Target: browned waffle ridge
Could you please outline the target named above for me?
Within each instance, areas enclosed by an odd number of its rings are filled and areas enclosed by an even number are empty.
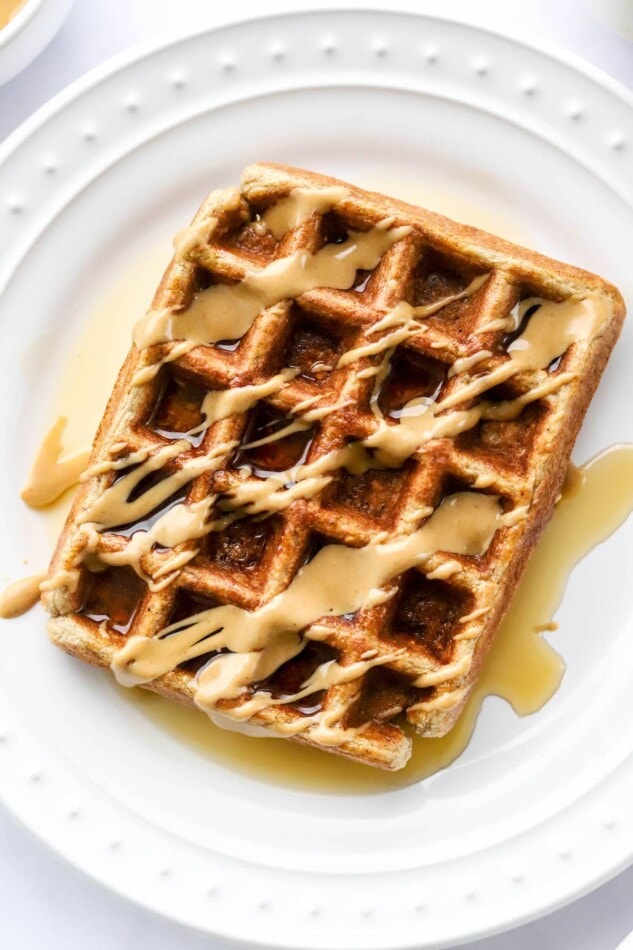
[[[414,534],[447,496],[475,492],[496,500],[502,517],[484,553],[462,554],[437,550],[388,581],[384,603],[317,621],[298,634],[298,652],[234,695],[216,702],[215,713],[230,719],[255,698],[265,699],[248,724],[382,768],[402,768],[410,753],[410,740],[394,719],[402,714],[425,736],[445,734],[457,719],[532,549],[557,500],[575,437],[621,327],[625,308],[617,290],[596,276],[402,202],[312,173],[270,163],[247,167],[239,190],[215,191],[206,199],[167,270],[152,304],[152,313],[183,312],[211,285],[237,286],[244,278],[300,251],[313,255],[360,232],[398,234],[373,268],[355,273],[351,286],[336,289],[320,286],[262,309],[241,338],[187,348],[171,340],[130,349],[93,444],[92,475],[81,485],[53,557],[43,601],[50,614],[50,636],[57,645],[92,664],[109,667],[132,637],[152,638],[168,626],[224,604],[253,613],[289,587],[319,550],[332,544],[359,549],[371,542],[387,544]],[[327,469],[315,489],[274,512],[235,506],[234,496],[280,472],[328,458],[348,444],[364,443],[367,463],[359,473],[342,464]],[[597,307],[603,315],[590,334],[571,339],[547,366],[506,372],[515,338],[525,335],[539,308],[553,326],[580,304]],[[178,490],[138,518],[131,503],[129,524],[93,529],[90,517],[112,486],[149,458],[165,459],[128,497],[132,502],[163,479],[185,472]],[[452,418],[449,427],[405,454],[393,456],[374,435],[400,425],[402,410],[421,397],[440,405],[436,419]],[[205,512],[207,530],[173,548],[153,543],[132,568],[125,562],[130,542],[177,505]],[[193,705],[199,671],[218,663],[218,653],[201,645],[193,657],[143,685]],[[264,385],[275,378],[278,385],[250,406],[204,428],[203,400],[209,392]],[[269,211],[306,193],[317,209],[281,234]],[[344,354],[384,339],[404,323],[384,320],[405,302],[419,309],[413,327],[351,360]],[[316,670],[353,668],[361,672],[293,700]],[[249,448],[250,444],[316,409],[321,409],[280,440]],[[455,412],[462,413],[463,429],[454,426]]]

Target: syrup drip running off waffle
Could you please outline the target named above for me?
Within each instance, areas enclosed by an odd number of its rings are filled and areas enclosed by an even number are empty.
[[[624,310],[618,291],[598,278],[419,209],[314,174],[259,164],[245,170],[241,188],[211,193],[190,227],[176,237],[175,254],[148,313],[134,329],[134,344],[119,376],[47,578],[41,586],[53,641],[75,656],[111,669],[123,685],[142,685],[200,708],[225,727],[295,739],[378,767],[400,769],[410,756],[411,740],[397,723],[402,715],[423,735],[442,736],[456,722],[526,561],[560,491],[573,441],[620,328]]]

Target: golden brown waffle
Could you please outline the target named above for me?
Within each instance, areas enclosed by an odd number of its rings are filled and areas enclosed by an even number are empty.
[[[412,535],[444,498],[466,492],[497,499],[502,515],[487,550],[476,555],[436,551],[387,582],[385,602],[309,624],[299,638],[298,652],[236,695],[216,702],[215,712],[231,719],[256,696],[276,700],[255,712],[248,723],[376,766],[395,769],[407,762],[411,742],[393,719],[401,713],[424,735],[440,736],[454,725],[530,553],[557,500],[575,437],[620,328],[625,310],[618,292],[599,278],[426,211],[315,174],[262,163],[245,169],[240,190],[212,192],[182,239],[154,299],[153,313],[182,312],[211,284],[233,285],[300,250],[311,254],[360,232],[399,234],[370,271],[358,271],[344,289],[315,288],[262,310],[242,338],[186,349],[181,342],[165,342],[130,350],[93,445],[93,475],[81,486],[54,555],[45,599],[53,642],[90,663],[109,666],[132,636],[151,638],[169,625],[225,603],[253,612],[284,590],[323,546],[361,547]],[[274,474],[323,459],[349,443],[363,443],[371,465],[358,474],[341,465],[327,470],[314,490],[273,513],[237,505],[234,496]],[[130,523],[96,531],[84,525],[116,480],[162,451],[172,455],[134,490],[131,501],[162,479],[184,471],[181,487],[140,519],[129,505]],[[570,337],[545,367],[507,367],[542,300],[556,302],[547,313],[552,326],[587,301],[603,315],[583,336],[570,321]],[[155,543],[135,565],[107,565],[169,508],[179,504],[205,511],[207,532],[172,549]],[[447,429],[399,457],[371,437],[401,424],[403,409],[422,398],[438,407],[437,420],[451,418]],[[187,434],[204,424],[203,401],[209,391],[262,385],[290,367],[277,390],[195,434]],[[191,705],[196,697],[198,671],[218,661],[203,643],[195,656],[144,685]],[[305,192],[325,194],[321,207],[278,239],[260,217],[285,199]],[[401,330],[403,323],[384,324],[402,301],[426,309],[393,345],[346,362],[343,355]],[[332,662],[361,672],[293,700],[309,678]],[[327,411],[278,441],[247,447],[318,407]],[[186,470],[194,458],[202,461],[196,477]],[[462,412],[464,431],[457,431],[454,412]]]

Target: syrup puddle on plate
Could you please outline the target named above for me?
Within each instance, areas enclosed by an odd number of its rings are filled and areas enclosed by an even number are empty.
[[[177,704],[146,690],[119,688],[108,672],[107,681],[118,696],[160,729],[201,756],[254,779],[299,790],[333,794],[385,792],[420,781],[452,763],[467,746],[485,696],[498,695],[506,699],[521,716],[538,711],[557,690],[565,668],[562,659],[542,636],[561,600],[570,571],[580,559],[615,530],[633,509],[633,445],[613,446],[581,469],[571,469],[574,477],[568,480],[563,496],[530,561],[478,681],[455,728],[443,739],[425,739],[413,735],[413,756],[405,769],[393,773],[376,770],[285,740],[248,737],[215,727],[203,713]],[[52,402],[53,416],[68,415],[68,426],[64,436],[64,451],[71,454],[90,442],[130,339],[133,326],[148,305],[165,263],[165,248],[156,248],[135,262],[135,266],[100,299],[73,350],[59,390]],[[54,545],[63,524],[73,493],[69,491],[55,503],[42,509]],[[97,352],[100,358],[96,376],[91,355]],[[90,390],[92,399],[83,397]]]
[[[65,457],[74,455],[91,444],[119,371],[131,344],[134,324],[147,310],[169,258],[169,248],[159,244],[137,256],[133,267],[114,282],[96,301],[69,354],[59,386],[51,398],[51,428],[64,416],[67,420],[63,433],[63,453]],[[74,493],[74,488],[67,491],[57,502],[38,509],[55,544],[62,528]],[[98,360],[93,359],[97,352]]]

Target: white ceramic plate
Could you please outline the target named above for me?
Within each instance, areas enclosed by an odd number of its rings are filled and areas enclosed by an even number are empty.
[[[76,86],[7,143],[0,156],[1,379],[3,530],[0,537],[0,568],[4,581],[47,561],[50,539],[40,520],[17,502],[19,489],[49,415],[59,373],[100,292],[145,249],[175,232],[209,188],[236,182],[242,166],[255,159],[279,160],[361,181],[418,181],[437,196],[485,209],[512,235],[605,275],[631,296],[630,235],[633,230],[631,104],[625,93],[579,65],[486,31],[438,19],[376,12],[296,14],[204,32],[127,59]],[[556,643],[569,664],[563,686],[541,714],[520,721],[502,701],[488,700],[472,743],[457,764],[425,783],[381,794],[309,794],[250,777],[176,739],[113,690],[105,677],[48,647],[39,611],[3,628],[0,679],[0,768],[3,800],[34,832],[87,873],[145,906],[219,936],[289,947],[438,947],[500,930],[547,911],[589,890],[633,860],[633,813],[630,807],[633,735],[630,531],[622,530],[576,569],[561,610]],[[581,433],[576,455],[583,460],[614,441],[633,441],[630,407],[633,335],[627,327]]]

